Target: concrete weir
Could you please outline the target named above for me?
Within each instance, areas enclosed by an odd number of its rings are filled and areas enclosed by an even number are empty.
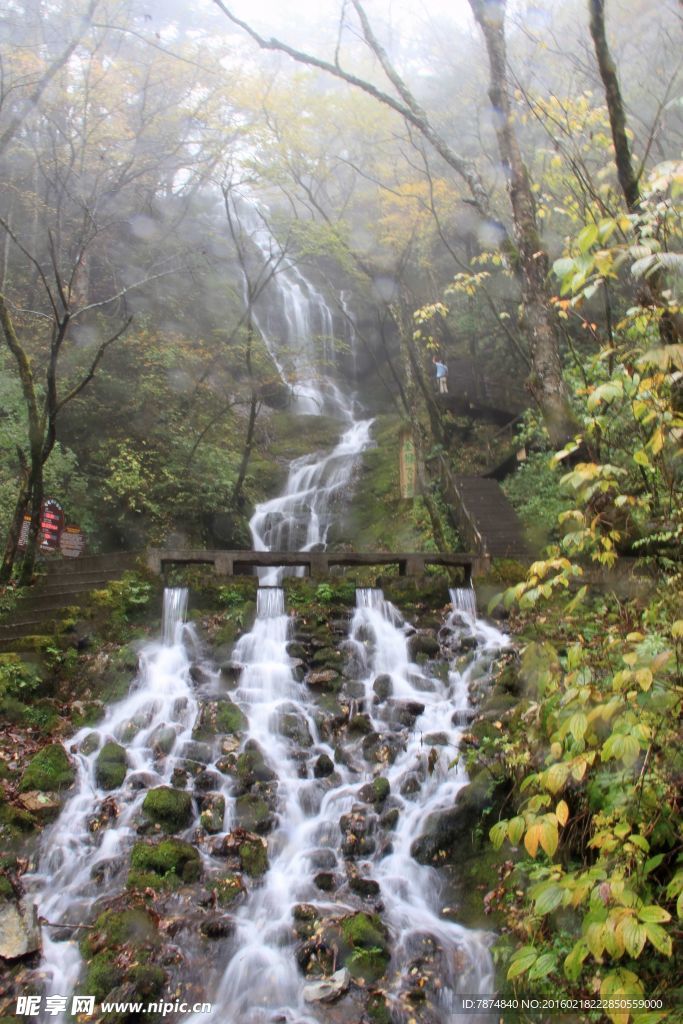
[[[489,563],[488,558],[479,554],[430,552],[410,553],[306,551],[238,551],[214,549],[163,549],[153,548],[146,551],[147,569],[160,576],[173,565],[202,564],[212,565],[217,576],[244,575],[257,568],[287,567],[303,567],[311,577],[322,578],[328,575],[333,566],[347,566],[398,565],[400,576],[422,576],[428,564],[463,569],[466,581],[485,572]]]

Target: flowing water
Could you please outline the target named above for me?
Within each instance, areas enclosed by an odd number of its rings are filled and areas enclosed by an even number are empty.
[[[188,600],[186,589],[169,589],[164,592],[162,631],[163,642],[148,644],[141,653],[139,672],[127,697],[109,708],[96,733],[86,726],[64,744],[74,753],[78,773],[75,788],[56,823],[45,834],[37,873],[28,881],[37,894],[38,914],[53,925],[76,926],[89,920],[92,903],[102,895],[102,885],[117,877],[135,835],[134,822],[148,788],[168,783],[189,741],[198,709],[189,674],[190,663],[186,640],[193,641],[188,627],[182,625]],[[43,928],[43,971],[48,994],[65,994],[72,991],[82,966],[77,944],[82,933],[56,928]],[[95,762],[102,744],[113,741],[126,747],[129,769],[123,786],[111,794],[98,784]],[[118,807],[115,827],[100,829],[102,808],[113,808],[113,799]],[[158,742],[161,731],[166,730],[165,747],[171,751],[170,756],[160,759]]]

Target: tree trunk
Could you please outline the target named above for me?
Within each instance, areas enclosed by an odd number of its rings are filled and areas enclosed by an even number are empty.
[[[0,568],[0,584],[5,584],[10,580],[16,558],[20,535],[30,496],[28,484],[29,478],[29,469],[22,451],[20,453],[21,479],[14,512],[9,529],[2,561]]]
[[[495,118],[495,127],[500,155],[508,176],[508,184],[520,270],[525,327],[529,340],[532,368],[530,387],[540,407],[552,444],[561,448],[578,430],[570,405],[562,374],[558,328],[550,307],[547,279],[549,268],[548,256],[542,245],[538,231],[534,201],[527,170],[522,157],[512,118],[507,75],[505,25],[506,0],[469,0],[475,18],[483,33],[488,55],[490,71],[489,95]]]

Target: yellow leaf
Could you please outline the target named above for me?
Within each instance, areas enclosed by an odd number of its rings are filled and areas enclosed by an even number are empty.
[[[537,853],[541,835],[542,826],[539,824],[534,824],[528,829],[524,838],[524,844],[527,851],[532,858],[535,858]]]
[[[540,827],[540,842],[542,847],[548,856],[552,857],[556,851],[558,846],[559,838],[557,825],[555,821],[545,820]]]
[[[555,812],[557,820],[561,826],[565,825],[569,818],[569,809],[567,803],[563,800],[557,804]]]

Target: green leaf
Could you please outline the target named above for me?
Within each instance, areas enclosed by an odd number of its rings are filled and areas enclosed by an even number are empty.
[[[536,913],[543,915],[550,913],[560,905],[563,899],[564,894],[564,890],[555,884],[551,884],[542,891],[536,900],[535,905],[535,909]]]
[[[569,731],[576,740],[579,741],[583,739],[586,731],[588,722],[587,715],[582,710],[573,714],[569,722]]]
[[[538,958],[529,972],[529,980],[537,980],[545,977],[555,969],[556,965],[556,959],[554,953],[544,953]]]
[[[635,452],[633,456],[634,461],[639,465],[646,467],[650,467],[651,464],[647,454],[643,449],[640,449]]]
[[[621,929],[626,950],[630,956],[637,959],[641,953],[647,939],[647,934],[645,926],[640,924],[635,918],[630,917],[623,922]]]
[[[672,955],[672,939],[660,925],[648,923],[644,925],[649,940],[656,949],[664,955],[668,957]]]
[[[495,849],[499,849],[502,845],[507,835],[508,827],[507,819],[496,823],[489,831],[489,837],[492,844]]]
[[[509,821],[507,831],[508,837],[512,845],[517,845],[522,837],[526,825],[525,820],[522,816],[517,816]]]
[[[586,253],[595,243],[598,239],[599,230],[597,225],[591,224],[582,229],[577,236],[577,243],[579,248],[582,253]]]
[[[567,979],[573,981],[577,980],[581,972],[581,967],[589,952],[588,945],[584,939],[580,939],[575,944],[573,948],[564,960],[564,972]]]
[[[562,258],[553,262],[553,272],[560,280],[564,278],[569,274],[575,270],[575,261],[571,258]]]
[[[514,954],[507,973],[507,979],[511,980],[526,972],[535,963],[538,958],[538,953],[535,947],[528,946],[524,946]]]
[[[638,912],[638,916],[641,921],[645,923],[662,923],[671,920],[671,915],[663,907],[656,905],[649,905],[641,908]]]

